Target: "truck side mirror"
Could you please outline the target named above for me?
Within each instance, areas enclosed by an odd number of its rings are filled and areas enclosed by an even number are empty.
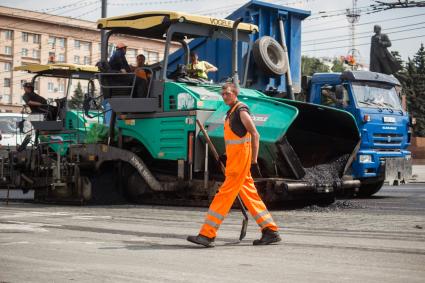
[[[336,85],[335,88],[335,97],[339,100],[345,99],[344,98],[344,90],[342,85]]]

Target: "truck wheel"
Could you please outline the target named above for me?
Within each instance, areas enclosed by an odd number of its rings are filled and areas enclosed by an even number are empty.
[[[285,59],[284,54],[284,50],[280,44],[273,38],[269,36],[263,36],[255,41],[253,48],[253,55],[255,63],[267,74],[273,76],[278,76],[282,75],[286,73],[288,68],[288,63]]]
[[[384,180],[379,180],[381,181],[373,182],[374,183],[361,184],[361,185],[357,194],[360,197],[369,197],[373,195],[379,191],[382,187],[384,183]]]

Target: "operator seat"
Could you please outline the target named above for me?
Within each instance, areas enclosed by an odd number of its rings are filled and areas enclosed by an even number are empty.
[[[111,69],[110,64],[106,61],[99,61],[96,65],[100,71],[99,78],[101,85],[104,97],[106,98],[117,97],[130,97],[135,78],[133,73],[123,73]]]

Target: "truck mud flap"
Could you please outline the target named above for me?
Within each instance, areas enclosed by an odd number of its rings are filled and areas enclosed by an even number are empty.
[[[408,183],[408,181],[412,175],[412,163],[411,159],[407,160],[404,158],[385,158],[385,180],[391,185],[397,185],[400,183]]]
[[[168,191],[168,186],[163,187],[161,184],[153,175],[142,160],[136,155],[130,151],[111,146],[109,146],[102,144],[88,144],[70,148],[73,156],[77,155],[86,162],[89,161],[95,162],[96,168],[99,168],[102,163],[106,161],[121,161],[126,162],[133,166],[153,191]]]

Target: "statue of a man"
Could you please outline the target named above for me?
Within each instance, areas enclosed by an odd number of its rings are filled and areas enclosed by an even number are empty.
[[[370,71],[382,73],[387,74],[393,74],[402,68],[399,64],[388,50],[387,48],[391,46],[391,43],[387,35],[381,33],[381,28],[379,25],[375,25],[374,28],[375,35],[371,39],[370,64]]]

